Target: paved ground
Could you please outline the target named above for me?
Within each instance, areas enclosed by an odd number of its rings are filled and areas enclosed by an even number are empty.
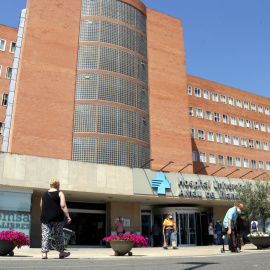
[[[83,270],[88,269],[103,270],[107,269],[114,270],[145,270],[143,269],[152,270],[177,269],[190,270],[217,270],[215,269],[224,270],[232,269],[243,270],[249,269],[270,270],[270,249],[259,250],[254,246],[250,244],[243,247],[242,251],[238,254],[227,251],[221,254],[220,251],[220,246],[190,247],[182,247],[177,250],[164,250],[161,248],[132,248],[133,256],[114,256],[111,248],[100,248],[94,249],[90,248],[80,249],[70,248],[69,251],[73,254],[69,258],[59,261],[57,252],[53,251],[49,253],[49,260],[41,260],[41,256],[40,249],[34,249],[24,248],[15,250],[15,255],[12,257],[0,257],[0,269],[9,270],[24,270],[28,269],[33,270],[56,269],[60,270],[65,269]]]

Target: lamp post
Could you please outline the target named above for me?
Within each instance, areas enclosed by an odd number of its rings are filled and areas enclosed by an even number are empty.
[[[189,163],[188,164],[178,171],[178,174],[180,172],[187,167],[193,164]]]
[[[227,177],[237,171],[239,171],[239,169],[235,169],[234,171],[225,176],[226,177]]]
[[[205,166],[198,171],[194,173],[196,174],[204,169],[210,167],[208,166],[209,165]]]
[[[222,167],[216,171],[210,175],[212,176],[216,173],[225,168],[226,167]]]
[[[264,174],[266,174],[266,172],[264,172],[259,175],[251,179],[254,179]]]
[[[253,170],[249,171],[249,172],[245,174],[238,178],[243,178],[241,177],[245,176],[250,173],[254,171]]]
[[[175,162],[171,161],[170,162],[160,169],[159,171],[161,171],[166,167],[172,163],[173,163]]]
[[[142,166],[140,167],[143,168],[152,161],[155,159],[151,159]]]

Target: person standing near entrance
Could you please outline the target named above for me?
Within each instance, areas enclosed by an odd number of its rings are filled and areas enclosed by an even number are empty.
[[[72,223],[70,218],[66,204],[64,193],[59,190],[60,185],[59,180],[53,179],[50,182],[50,189],[44,193],[42,197],[40,203],[41,213],[40,222],[41,220],[42,238],[41,248],[42,250],[42,259],[47,259],[47,254],[50,250],[49,237],[53,228],[54,228],[54,232],[56,244],[56,248],[59,252],[59,258],[62,259],[69,256],[71,252],[64,252],[63,224],[64,218],[64,214],[66,215],[68,224]]]
[[[209,243],[207,244],[212,245],[213,245],[214,235],[214,230],[215,230],[212,225],[212,222],[210,222],[208,228]]]
[[[122,232],[122,235],[125,231],[124,232],[123,217],[121,216],[119,216],[119,220],[116,222],[115,227],[117,234],[118,237]]]
[[[177,241],[176,237],[177,231],[175,227],[175,223],[172,216],[172,213],[169,213],[167,219],[164,220],[163,225],[163,236],[165,232],[165,234],[163,247],[164,249],[168,249],[168,245],[170,238],[171,240],[171,244],[172,248],[177,249],[176,242]]]
[[[242,210],[243,212],[244,206],[243,204],[238,204],[237,206],[230,208],[227,212],[223,221],[223,225],[226,230],[229,237],[229,245],[232,252],[238,251],[237,248],[236,231],[235,224],[239,214],[240,214]],[[240,252],[240,249],[239,250]]]

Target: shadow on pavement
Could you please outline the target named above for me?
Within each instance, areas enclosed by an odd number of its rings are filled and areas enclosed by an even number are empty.
[[[209,265],[215,265],[216,263],[216,265],[219,263],[203,262],[186,262],[182,263],[177,263],[180,264],[185,265],[183,264],[191,265],[195,265],[188,268],[185,268],[185,270],[190,270],[197,269],[203,267],[207,267]]]

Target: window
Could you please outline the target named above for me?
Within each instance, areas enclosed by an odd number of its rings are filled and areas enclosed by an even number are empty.
[[[239,125],[240,127],[244,127],[245,126],[244,123],[244,119],[240,118],[238,119]]]
[[[195,129],[193,128],[189,129],[191,130],[191,138],[195,138]]]
[[[256,146],[258,150],[262,150],[262,148],[261,141],[256,141]]]
[[[205,90],[203,90],[204,92],[204,98],[210,100],[210,96],[209,91]]]
[[[238,99],[236,99],[236,105],[238,108],[242,108],[242,101]]]
[[[225,165],[225,163],[224,156],[222,155],[218,155],[218,164],[221,165]]]
[[[245,159],[243,160],[244,164],[244,168],[249,168],[249,159]]]
[[[0,51],[5,51],[6,40],[0,39]]]
[[[270,125],[267,125],[267,130],[269,134],[270,132]]]
[[[223,114],[223,123],[228,124],[229,124],[228,115]]]
[[[3,135],[4,131],[4,123],[0,122],[0,135]]]
[[[247,147],[247,142],[246,138],[241,138],[241,146],[243,147]]]
[[[227,104],[226,100],[226,96],[222,95],[221,96],[221,103],[223,104]]]
[[[252,125],[250,120],[246,120],[246,127],[250,129],[252,129]]]
[[[258,122],[254,121],[253,120],[254,130],[259,130],[259,127]]]
[[[249,103],[246,101],[244,101],[244,109],[249,110]]]
[[[257,165],[256,160],[251,160],[251,168],[253,169],[257,169]]]
[[[1,64],[0,67],[0,75],[1,77],[2,66]]]
[[[230,97],[229,98],[229,105],[234,106],[235,106],[234,102],[234,98]]]
[[[229,166],[233,166],[233,158],[231,156],[227,156],[227,165]]]
[[[218,133],[216,133],[216,141],[219,143],[223,143],[223,141],[222,134]]]
[[[259,161],[259,168],[260,170],[264,170],[264,162],[263,161]]]
[[[198,88],[194,88],[194,92],[196,97],[201,97],[201,90]]]
[[[208,131],[207,134],[208,141],[214,141],[214,137],[213,132]]]
[[[239,138],[235,136],[233,136],[233,143],[235,146],[239,146]]]
[[[229,135],[225,135],[225,143],[227,144],[231,144],[231,136]]]
[[[261,126],[261,130],[262,132],[266,132],[266,128],[264,123],[261,123],[260,126]]]
[[[231,124],[236,126],[237,124],[236,117],[232,116],[231,117]]]
[[[269,172],[270,168],[270,162],[266,162],[266,170],[268,170]]]
[[[204,162],[205,164],[206,160],[206,153],[200,152],[199,154],[200,158],[200,162]]]
[[[263,147],[265,151],[269,151],[269,147],[267,142],[263,142]]]
[[[205,134],[203,130],[198,130],[198,139],[203,140],[205,140]]]
[[[192,153],[193,161],[196,162],[197,160],[197,152],[196,151],[192,151]]]
[[[218,102],[218,94],[216,93],[212,93],[212,100],[216,102]]]
[[[16,43],[15,42],[11,42],[10,45],[10,51],[11,53],[15,53],[16,47]]]
[[[6,74],[5,78],[10,79],[11,79],[12,72],[12,68],[8,67],[7,66]]]
[[[193,107],[189,107],[189,116],[194,116],[194,114]]]
[[[205,111],[205,118],[208,120],[212,120],[212,116],[211,111]]]
[[[214,119],[216,122],[220,122],[220,114],[215,112],[214,115]],[[269,132],[270,132],[270,131],[269,130]]]
[[[237,157],[235,159],[235,166],[237,167],[241,167],[241,158]]]
[[[209,163],[216,164],[216,161],[215,154],[209,154]]]
[[[256,104],[252,103],[251,104],[251,111],[256,112]]]
[[[7,106],[8,100],[8,94],[6,94],[4,93],[2,97],[2,101],[1,105],[3,106]]]
[[[258,111],[259,113],[263,113],[263,106],[259,105],[258,106]]]
[[[203,114],[202,109],[200,109],[196,108],[196,114],[197,118],[203,118]]]
[[[192,87],[191,86],[187,86],[188,95],[192,95]]]
[[[268,107],[265,107],[265,113],[266,115],[270,115],[270,112]]]
[[[254,148],[254,140],[250,139],[249,140],[249,146],[250,148]]]

